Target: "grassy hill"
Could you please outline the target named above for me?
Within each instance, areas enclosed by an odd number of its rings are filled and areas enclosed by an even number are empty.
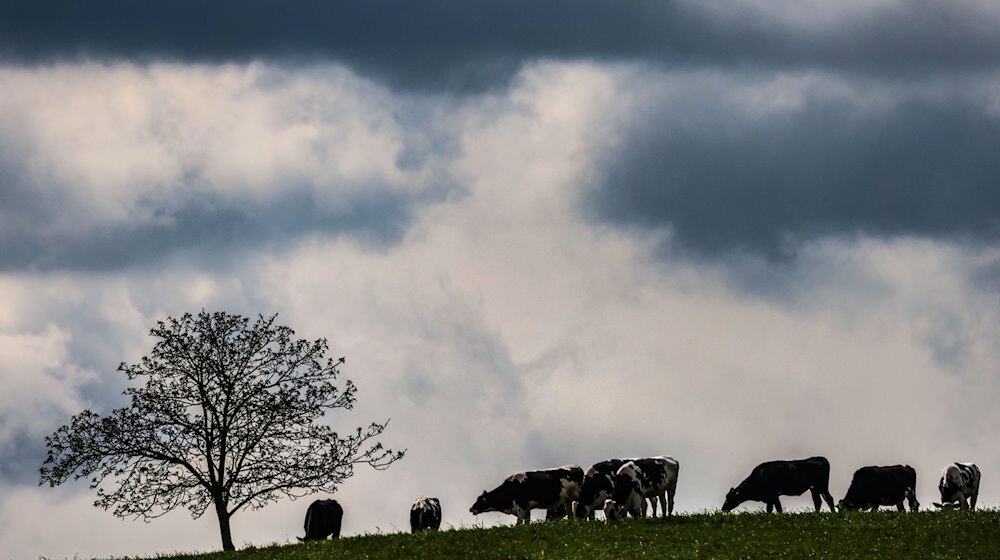
[[[627,521],[608,526],[601,522],[538,522],[528,526],[460,529],[415,535],[403,534],[359,536],[332,541],[246,549],[239,552],[170,557],[179,560],[295,560],[345,558],[398,560],[407,559],[475,560],[486,559],[746,559],[945,559],[1000,559],[1000,510],[986,510],[973,513],[956,511],[901,514],[893,512],[840,514],[812,513],[776,515],[753,514],[725,515],[720,513],[679,516],[669,520]]]

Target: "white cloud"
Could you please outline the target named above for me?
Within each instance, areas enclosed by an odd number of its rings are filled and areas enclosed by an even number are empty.
[[[1000,455],[991,439],[997,420],[1000,301],[973,281],[969,270],[998,256],[961,245],[917,239],[826,239],[806,245],[796,263],[768,273],[785,287],[763,296],[732,285],[730,263],[692,262],[656,254],[661,238],[594,224],[579,216],[580,197],[593,172],[594,154],[617,140],[620,121],[643,109],[642,92],[632,93],[620,67],[542,64],[525,69],[511,92],[476,99],[456,109],[448,120],[459,144],[442,165],[466,187],[468,194],[424,207],[400,243],[374,252],[349,238],[306,237],[288,251],[255,253],[224,266],[204,267],[179,259],[146,270],[94,273],[5,274],[0,285],[0,328],[14,350],[22,399],[59,403],[62,411],[88,404],[74,383],[61,386],[60,366],[83,362],[105,380],[119,360],[133,359],[149,345],[143,333],[157,317],[208,307],[247,313],[276,312],[303,337],[326,336],[360,389],[358,409],[337,421],[347,426],[393,417],[385,443],[410,449],[406,459],[383,474],[361,470],[340,492],[347,533],[402,529],[410,501],[423,494],[441,496],[446,524],[507,521],[497,514],[474,520],[467,510],[479,492],[513,470],[626,455],[672,453],[681,461],[678,507],[685,512],[719,505],[724,492],[760,460],[825,453],[833,464],[833,493],[840,498],[854,468],[865,464],[907,462],[918,468],[921,501],[929,501],[939,466],[956,459],[977,461],[986,473],[1000,470]],[[214,521],[177,515],[151,523],[120,522],[86,505],[88,496],[62,490],[16,488],[0,505],[0,549],[15,555],[129,554],[217,548]],[[288,173],[320,172],[300,150],[306,134],[282,117],[276,131],[264,127],[260,144],[236,137],[241,124],[171,136],[191,139],[227,185],[247,184],[230,196],[259,196],[259,189],[278,188]],[[344,108],[306,77],[285,76],[282,88],[314,92],[312,112],[341,111],[380,147],[398,147],[389,109],[363,95]],[[261,544],[300,536],[305,503],[299,500],[236,517],[236,542]],[[339,176],[403,176],[390,157],[361,140],[353,149],[328,151],[328,169]],[[239,92],[260,68],[202,68],[190,100],[209,98],[213,87]],[[248,114],[249,127],[283,113],[252,90],[227,95],[227,114]],[[126,71],[130,80],[167,82],[192,70],[108,70],[104,79]],[[232,139],[235,155],[263,150],[250,171],[211,153]],[[14,530],[16,512],[58,520],[58,538],[38,527]],[[77,357],[84,349],[68,342],[81,336],[101,351]],[[355,90],[380,94],[355,78],[345,78]],[[148,120],[127,136],[129,144],[151,126]],[[984,503],[995,504],[1000,496],[984,485]],[[144,89],[134,102],[141,107],[152,93]],[[74,169],[85,174],[89,164],[74,161]],[[48,417],[34,431],[55,427]]]

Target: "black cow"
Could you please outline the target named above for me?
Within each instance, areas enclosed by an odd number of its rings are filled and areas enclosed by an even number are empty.
[[[821,497],[825,500],[831,511],[835,511],[833,499],[828,489],[830,469],[829,461],[824,457],[814,457],[806,459],[785,461],[781,460],[762,463],[753,469],[751,473],[738,487],[729,489],[722,510],[727,513],[746,501],[760,501],[766,504],[768,514],[775,508],[779,514],[783,511],[778,496],[799,496],[809,489],[817,512],[821,510]]]
[[[340,534],[343,515],[343,509],[335,499],[315,500],[308,508],[305,519],[304,528],[306,533],[304,538],[299,538],[299,541],[322,540],[332,535],[333,538],[339,538]]]
[[[497,488],[488,492],[484,490],[470,509],[471,513],[475,515],[486,512],[495,511],[516,515],[518,524],[530,522],[530,510],[539,508],[547,510],[547,519],[561,518],[567,514],[569,505],[580,497],[580,490],[584,477],[584,472],[579,466],[572,465],[557,468],[516,473],[510,476]]]
[[[620,459],[611,459],[599,462],[590,467],[586,472],[581,488],[579,501],[573,503],[572,509],[573,517],[594,519],[596,509],[603,507],[605,500],[611,498],[613,492],[615,475],[620,467],[628,460]]]
[[[899,512],[905,511],[903,503],[905,498],[911,511],[918,511],[919,503],[916,498],[916,472],[910,465],[895,465],[893,466],[868,466],[858,469],[854,474],[845,498],[838,505],[843,510],[853,510],[870,508],[873,512],[880,506],[895,506]]]
[[[442,516],[440,501],[436,498],[421,497],[411,506],[410,517],[411,532],[415,533],[424,530],[438,530],[440,527]]]
[[[944,467],[938,486],[942,502],[933,502],[934,506],[938,508],[951,508],[955,507],[975,510],[978,497],[981,475],[980,469],[974,463],[960,463],[956,462]]]

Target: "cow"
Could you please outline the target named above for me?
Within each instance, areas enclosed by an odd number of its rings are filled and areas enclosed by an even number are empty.
[[[881,506],[896,506],[898,511],[905,512],[904,499],[908,502],[910,511],[918,511],[919,503],[916,498],[916,472],[910,465],[895,465],[891,466],[868,466],[860,468],[854,474],[845,498],[838,503],[841,510],[854,510],[870,508],[873,512]]]
[[[439,499],[435,498],[421,497],[412,504],[410,511],[410,518],[411,532],[414,533],[425,530],[439,530],[442,518],[442,513]]]
[[[662,507],[662,518],[672,514],[674,498],[679,470],[679,463],[671,457],[662,456],[630,460],[621,466],[615,475],[612,499],[616,509],[609,518],[607,504],[605,508],[606,518],[610,521],[630,515],[634,517],[646,517],[646,505],[645,500],[649,498],[652,509],[652,517],[656,517],[657,497]]]
[[[625,459],[611,459],[593,464],[586,472],[580,494],[580,499],[572,504],[573,517],[593,519],[596,509],[603,507],[607,499],[611,498],[613,492],[615,475],[620,467],[628,461]]]
[[[830,466],[826,457],[812,457],[807,459],[797,460],[781,460],[762,463],[755,467],[747,478],[741,482],[739,486],[729,489],[721,510],[727,513],[746,501],[759,501],[766,504],[766,511],[770,514],[775,508],[779,514],[783,512],[779,496],[799,496],[809,489],[817,512],[821,510],[821,498],[825,500],[831,511],[835,511],[833,498],[828,489],[829,483]]]
[[[941,498],[941,503],[933,502],[934,506],[938,508],[951,508],[956,507],[975,510],[979,490],[981,475],[979,468],[974,463],[955,463],[944,467],[938,486]]]
[[[532,509],[547,509],[546,519],[557,519],[566,515],[572,501],[578,500],[584,477],[584,470],[575,464],[556,468],[515,473],[506,478],[497,488],[488,492],[484,491],[469,510],[474,515],[494,511],[515,515],[519,524],[530,522],[530,513]]]
[[[300,541],[323,540],[332,535],[333,538],[339,538],[340,534],[343,515],[343,509],[337,501],[332,499],[316,500],[307,509],[304,525],[305,537],[297,539]]]

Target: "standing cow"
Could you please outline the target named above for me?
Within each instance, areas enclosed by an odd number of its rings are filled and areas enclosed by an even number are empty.
[[[332,535],[333,538],[339,538],[340,534],[343,515],[343,509],[335,499],[315,500],[307,510],[304,524],[305,536],[298,541],[322,540]]]
[[[844,499],[840,501],[839,506],[842,510],[870,509],[875,512],[880,506],[896,506],[898,511],[905,512],[904,499],[908,502],[910,511],[918,511],[919,503],[916,498],[916,471],[910,465],[894,465],[892,466],[869,466],[858,469],[854,474],[850,486]]]
[[[613,493],[615,476],[619,468],[628,461],[624,459],[610,459],[595,464],[587,470],[582,484],[579,501],[573,503],[572,510],[574,517],[593,519],[596,509],[603,507],[605,500],[610,499]]]
[[[438,530],[440,527],[442,516],[440,501],[436,498],[421,497],[412,504],[410,512],[410,518],[411,532],[415,533],[424,530]]]
[[[628,515],[635,517],[645,517],[646,513],[645,499],[649,498],[652,509],[652,517],[656,517],[657,498],[659,498],[663,518],[672,514],[674,499],[679,470],[679,463],[671,457],[662,456],[630,460],[621,466],[615,476],[612,498],[613,504],[605,503],[605,513],[608,521]]]
[[[830,466],[826,457],[813,457],[801,460],[784,460],[765,462],[754,468],[749,476],[735,488],[731,488],[727,494],[722,509],[726,513],[746,501],[760,501],[766,504],[768,513],[775,509],[779,514],[783,512],[779,496],[799,496],[809,489],[817,512],[821,510],[821,497],[825,500],[831,511],[835,511],[833,498],[828,489],[829,483]]]
[[[584,473],[581,467],[573,465],[556,468],[516,473],[505,479],[501,485],[489,492],[484,491],[469,510],[474,515],[492,511],[496,511],[517,516],[517,524],[530,523],[530,513],[532,509],[547,509],[547,519],[555,519],[565,516],[572,501],[579,499]]]
[[[975,510],[978,497],[981,475],[979,468],[974,463],[960,463],[956,462],[945,467],[942,472],[938,487],[940,492],[941,503],[934,502],[934,506],[938,508],[947,508],[956,507]]]

